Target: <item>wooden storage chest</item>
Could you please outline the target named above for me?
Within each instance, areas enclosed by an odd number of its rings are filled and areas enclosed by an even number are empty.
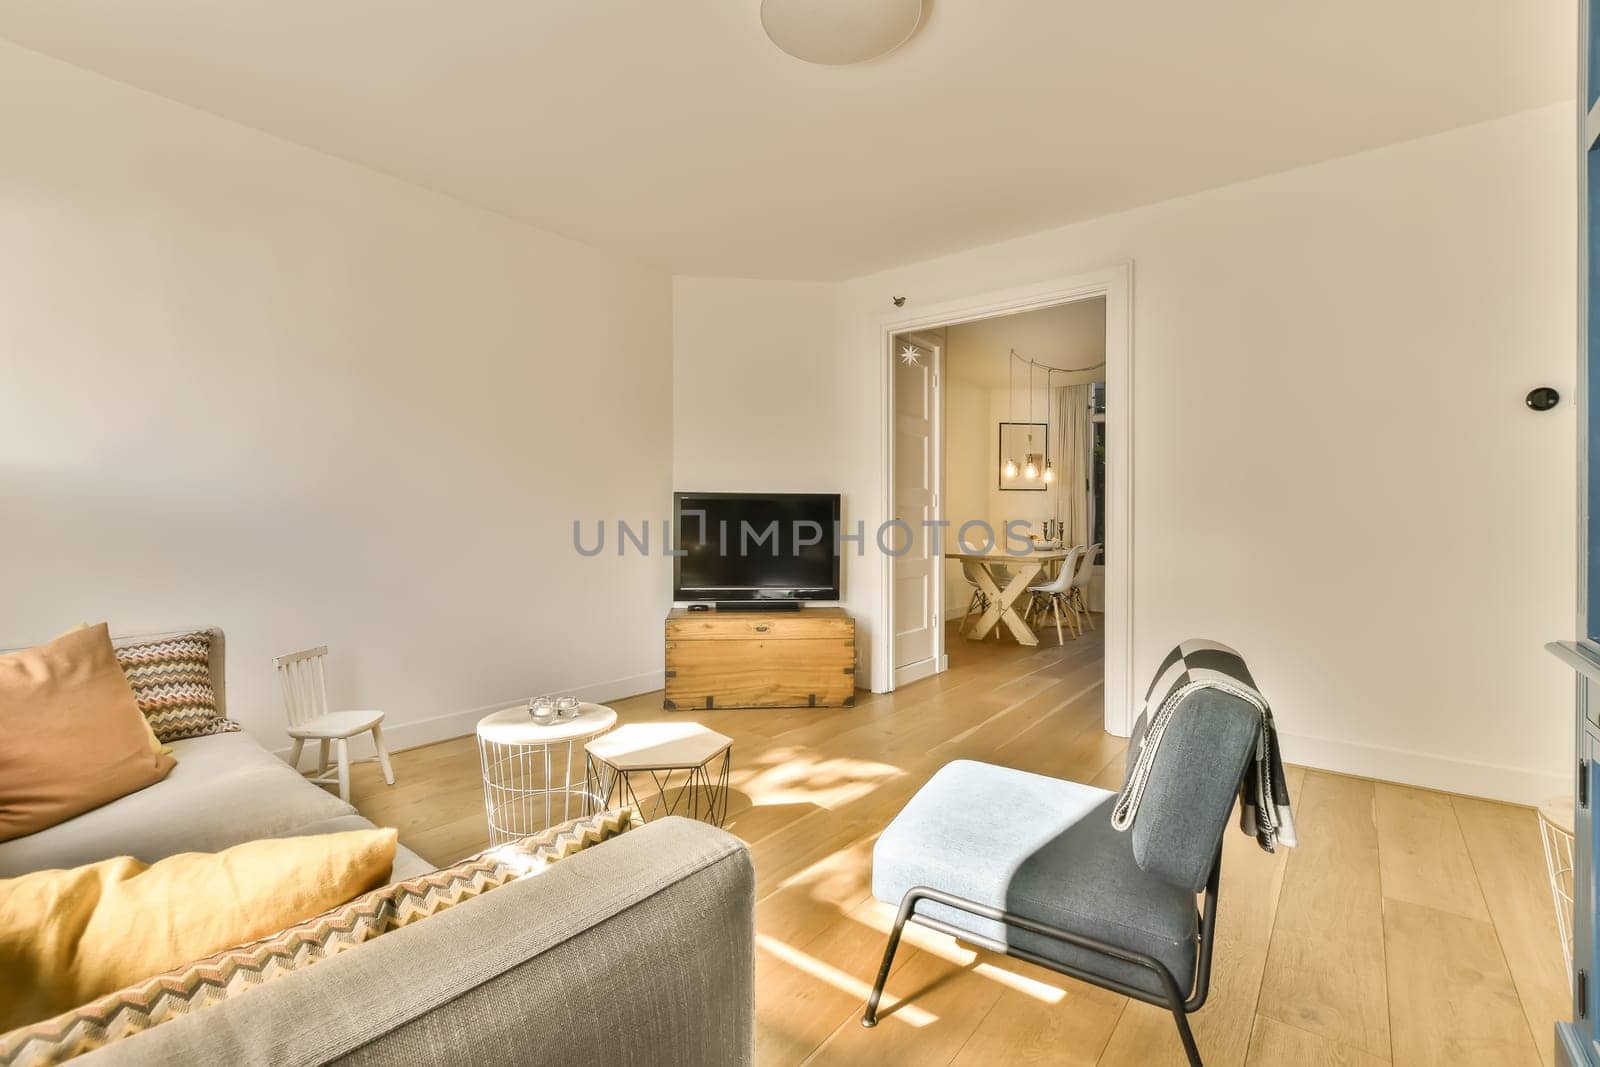
[[[855,687],[855,624],[840,607],[777,611],[707,611],[671,610],[666,621],[665,692],[664,707],[669,710],[700,708],[751,708],[813,706],[853,707]]]

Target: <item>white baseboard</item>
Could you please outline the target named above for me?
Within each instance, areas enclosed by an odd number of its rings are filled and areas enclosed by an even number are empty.
[[[1470,796],[1481,797],[1531,806],[1572,791],[1572,781],[1562,774],[1485,763],[1425,753],[1284,733],[1279,733],[1284,762],[1336,772]]]
[[[911,683],[933,675],[943,669],[940,662],[931,657],[911,667],[896,667],[895,674],[897,687]]]
[[[386,742],[391,752],[399,751],[473,734],[478,721],[487,714],[528,699],[524,696],[514,696],[486,705],[410,722],[384,721],[383,728]],[[551,693],[556,696],[573,695],[584,701],[601,703],[662,689],[665,683],[662,670]],[[374,755],[370,733],[352,739],[352,760]],[[287,760],[293,748],[286,745],[273,751],[279,758]],[[315,751],[315,746],[307,745],[308,750]]]

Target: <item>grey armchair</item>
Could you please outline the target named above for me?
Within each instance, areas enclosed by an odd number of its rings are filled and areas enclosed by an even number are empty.
[[[900,907],[861,1023],[875,1026],[881,996],[906,921],[918,923],[982,946],[1170,1010],[1190,1064],[1202,1064],[1186,1015],[1201,1008],[1207,996],[1218,905],[1222,837],[1258,739],[1259,710],[1221,690],[1200,690],[1189,695],[1164,734],[1134,824],[1126,834],[1113,829],[1110,816],[1117,794],[1086,785],[973,761],[954,761],[938,771],[882,833],[873,852],[873,896]],[[1141,739],[1129,739],[1130,766]]]

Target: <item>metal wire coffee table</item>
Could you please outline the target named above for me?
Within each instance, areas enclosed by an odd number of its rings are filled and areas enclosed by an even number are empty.
[[[552,825],[599,810],[601,798],[585,760],[579,769],[580,777],[574,778],[574,751],[580,743],[604,733],[615,725],[618,715],[609,707],[583,702],[575,717],[560,719],[546,725],[535,722],[524,703],[492,713],[479,721],[476,731],[480,749],[486,813],[491,846],[539,832]]]
[[[692,722],[629,724],[587,743],[588,769],[586,776],[596,781],[602,806],[632,805],[647,819],[667,815],[681,814],[721,826],[727,815],[732,739]],[[654,793],[639,779],[648,774]],[[641,803],[640,790],[651,804]]]

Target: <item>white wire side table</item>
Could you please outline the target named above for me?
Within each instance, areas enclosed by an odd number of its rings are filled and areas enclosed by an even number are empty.
[[[1570,980],[1572,971],[1574,898],[1574,799],[1571,795],[1546,801],[1538,810],[1539,824],[1561,945]]]
[[[631,723],[586,744],[589,769],[586,776],[595,780],[601,807],[632,806],[646,819],[679,814],[722,826],[727,816],[732,740],[697,723]],[[654,803],[642,804],[640,792]],[[641,780],[648,775],[648,786]]]
[[[609,731],[618,720],[615,711],[605,706],[582,702],[575,717],[557,720],[547,725],[534,722],[525,703],[506,708],[482,718],[476,728],[482,768],[485,807],[491,847],[536,833],[551,826],[601,809],[602,795],[589,775],[580,744]]]

